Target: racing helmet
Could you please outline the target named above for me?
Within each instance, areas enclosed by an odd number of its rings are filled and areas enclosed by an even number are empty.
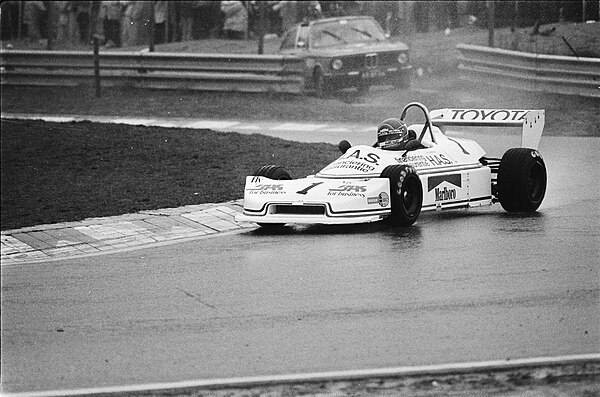
[[[383,121],[378,128],[377,135],[378,146],[382,149],[387,150],[401,150],[409,139],[407,127],[403,121],[397,118],[390,118]]]

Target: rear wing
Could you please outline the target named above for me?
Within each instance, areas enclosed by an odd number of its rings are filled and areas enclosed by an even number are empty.
[[[545,120],[545,110],[539,110],[492,109],[439,109],[430,111],[431,123],[439,127],[450,126],[471,126],[494,127],[522,127],[522,135],[521,146],[525,148],[537,149],[540,141],[544,126]]]

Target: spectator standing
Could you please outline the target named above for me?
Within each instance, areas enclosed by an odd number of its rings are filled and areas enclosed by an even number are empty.
[[[42,37],[41,29],[42,17],[45,12],[46,12],[46,8],[43,1],[26,1],[24,8],[24,21],[27,27],[27,35],[31,41],[39,41]]]
[[[407,35],[415,32],[416,28],[415,21],[411,16],[413,15],[413,9],[414,3],[408,2],[399,2],[398,5],[397,20],[397,24],[393,35]]]
[[[102,40],[104,40],[104,20],[106,12],[105,8],[101,1],[91,1],[90,10],[90,20],[91,40],[95,36],[102,37]]]
[[[227,39],[244,39],[248,28],[248,13],[244,4],[242,1],[221,1],[221,10],[224,15],[223,31]]]
[[[413,10],[413,17],[415,21],[416,27],[417,32],[424,33],[429,31],[429,21],[430,3],[423,1],[418,1],[414,3]]]
[[[282,33],[293,27],[298,21],[298,8],[297,1],[279,1],[279,11],[281,18],[281,33]]]
[[[197,0],[191,2],[193,20],[192,31],[192,39],[203,39],[209,37],[212,29],[219,23],[220,16],[215,12],[216,8],[220,15],[220,2]]]
[[[103,11],[103,19],[104,33],[107,47],[121,47],[121,30],[122,8],[120,1],[102,1]]]
[[[91,1],[72,1],[71,3],[76,16],[76,20],[78,28],[80,42],[84,43],[88,43],[91,39],[90,30],[91,6]]]
[[[21,1],[4,1],[0,3],[0,17],[1,39],[4,40],[17,38],[19,35],[19,25],[21,5]]]
[[[282,19],[280,11],[285,1],[268,1],[269,9],[267,19],[268,17],[269,24],[268,33],[274,33],[278,36],[281,36],[282,32]]]
[[[326,17],[334,17],[345,16],[344,6],[342,1],[320,1],[323,14]]]
[[[167,42],[180,42],[182,37],[181,26],[182,15],[181,14],[181,1],[167,1]]]
[[[182,41],[189,41],[193,40],[193,25],[194,19],[192,3],[195,3],[192,1],[181,1],[180,3],[181,21],[181,37]]]
[[[72,38],[71,33],[71,24],[70,19],[72,9],[71,6],[71,1],[56,1],[58,13],[57,38],[58,42],[71,41]]]
[[[390,37],[395,30],[397,14],[397,3],[394,1],[380,1],[372,3],[373,7],[369,15],[372,15],[384,30],[384,31]]]
[[[340,1],[341,5],[344,15],[349,16],[353,16],[366,15],[365,9],[367,4],[371,3],[375,3],[371,1],[360,1],[348,0],[346,1]]]
[[[270,33],[274,33],[280,36],[286,31],[295,25],[299,21],[298,16],[298,2],[296,1],[282,0],[284,1],[275,1],[269,2],[271,11],[269,17],[270,21]]]
[[[136,45],[135,38],[136,37],[135,30],[134,21],[133,17],[134,1],[121,1],[122,8],[122,12],[123,16],[121,20],[121,33],[122,45],[129,46]]]
[[[321,6],[319,1],[310,1],[309,12],[309,18],[312,20],[317,20],[323,18],[323,16]]]
[[[167,13],[167,1],[155,1],[154,4],[154,42],[156,44],[160,44],[166,42],[165,35],[166,37]]]
[[[298,12],[300,16],[301,21],[306,22],[310,21],[317,20],[323,17],[321,6],[319,1],[300,1],[299,4],[299,8]]]
[[[130,5],[127,10],[130,14],[130,18],[132,23],[128,38],[130,43],[133,45],[149,44],[150,40],[150,22],[153,4],[149,1],[133,1]]]

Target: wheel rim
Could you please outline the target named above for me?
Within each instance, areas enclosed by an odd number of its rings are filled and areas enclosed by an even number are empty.
[[[421,198],[420,198],[417,180],[413,178],[409,178],[405,184],[405,188],[402,193],[402,203],[404,211],[409,217],[413,217],[417,211]]]

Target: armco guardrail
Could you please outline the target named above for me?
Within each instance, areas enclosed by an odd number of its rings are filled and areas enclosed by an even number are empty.
[[[493,395],[549,395],[572,396],[597,395],[600,372],[600,362],[597,354],[586,355],[465,363],[330,372],[285,374],[279,375],[214,379],[80,389],[40,391],[13,393],[3,393],[3,397],[67,397],[84,396],[89,397],[112,396],[140,397],[145,396],[171,396],[225,395],[235,397],[254,395],[285,396],[307,395],[330,396],[346,396],[413,395],[425,397],[448,395],[466,396]]]
[[[600,58],[590,58],[546,55],[520,52],[465,44],[460,44],[456,47],[460,50],[459,69],[463,78],[479,82],[483,82],[534,91],[550,92],[591,97],[600,97]]]
[[[142,52],[101,52],[99,56],[101,86],[130,86],[147,88],[253,92],[275,92],[298,93],[302,92],[304,85],[302,60],[295,57],[278,55],[206,54],[193,54]],[[94,85],[94,54],[89,52],[41,51],[23,51],[12,50],[0,52],[0,76],[2,85],[62,86]]]

